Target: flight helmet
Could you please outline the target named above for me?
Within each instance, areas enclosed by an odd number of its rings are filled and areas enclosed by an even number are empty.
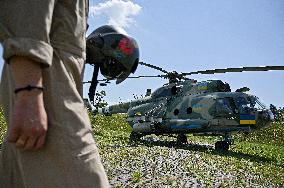
[[[101,74],[109,80],[116,79],[116,84],[120,83],[126,79],[130,74],[135,72],[137,68],[139,61],[139,49],[136,41],[131,37],[120,32],[114,27],[109,25],[105,25],[98,28],[91,33],[87,38],[87,46],[86,44],[87,57],[86,62],[90,64],[99,65],[100,67]]]

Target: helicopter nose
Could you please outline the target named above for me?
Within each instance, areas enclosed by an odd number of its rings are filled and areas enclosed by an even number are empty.
[[[271,111],[269,110],[261,110],[263,111],[258,111],[257,114],[257,126],[260,128],[264,128],[270,126],[274,119],[274,117]]]
[[[273,121],[275,120],[274,117],[273,113],[269,110],[268,112],[269,114],[270,120]]]

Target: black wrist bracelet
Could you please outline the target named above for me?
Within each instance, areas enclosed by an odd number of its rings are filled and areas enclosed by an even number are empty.
[[[28,91],[32,91],[30,90],[37,89],[43,91],[44,89],[44,87],[35,86],[27,85],[26,87],[18,88],[14,90],[14,92],[15,94],[21,91],[27,90]]]

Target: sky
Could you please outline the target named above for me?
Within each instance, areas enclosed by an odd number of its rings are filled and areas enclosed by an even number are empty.
[[[121,31],[135,38],[138,43],[140,52],[140,61],[158,66],[168,71],[187,72],[202,70],[221,68],[251,66],[284,66],[284,1],[280,0],[229,0],[154,0],[134,0],[130,1],[122,0],[90,0],[90,9],[88,34],[102,25],[110,24],[119,27]],[[270,71],[266,72],[250,72],[207,75],[194,75],[190,77],[199,81],[217,79],[229,83],[233,91],[244,86],[249,87],[251,93],[259,97],[266,105],[273,104],[279,107],[284,107],[283,95],[284,91],[284,71]],[[141,78],[139,79],[128,79],[117,85],[113,82],[105,87],[98,86],[97,91],[106,90],[105,100],[110,104],[122,101],[132,100],[134,95],[140,96],[145,94],[148,87],[153,91],[168,82],[160,78]],[[159,71],[145,67],[140,65],[133,76],[162,74]],[[92,66],[86,65],[84,81],[91,80]],[[89,84],[84,84],[84,96],[87,97]],[[0,69],[4,61],[0,60]],[[0,52],[2,55],[2,47]]]

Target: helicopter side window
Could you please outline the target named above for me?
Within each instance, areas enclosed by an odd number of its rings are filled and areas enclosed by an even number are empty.
[[[176,117],[179,113],[179,110],[177,109],[174,110],[174,114]]]
[[[247,114],[249,113],[251,108],[251,103],[246,99],[248,98],[243,97],[239,97],[235,99],[235,101],[236,105],[239,110],[240,113],[243,114]]]
[[[225,98],[220,98],[216,100],[216,110],[219,115],[222,114],[233,114],[233,109],[230,103],[229,99]]]
[[[192,107],[188,107],[187,110],[187,114],[191,114],[192,112]]]

